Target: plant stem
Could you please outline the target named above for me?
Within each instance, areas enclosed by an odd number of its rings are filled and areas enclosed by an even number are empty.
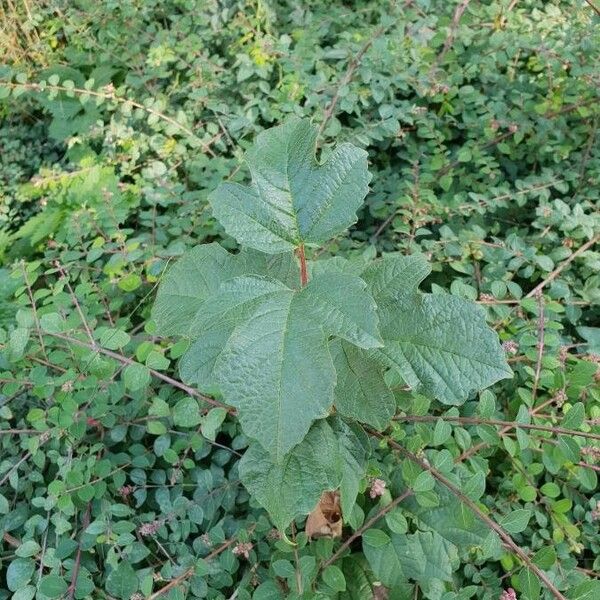
[[[511,549],[523,562],[528,569],[535,574],[553,595],[558,600],[566,600],[565,597],[548,577],[514,541],[506,531],[497,523],[482,511],[476,503],[469,498],[456,486],[444,476],[424,461],[393,440],[375,430],[367,429],[368,433],[373,436],[384,440],[393,448],[398,451],[423,469],[430,472],[433,477],[455,495],[457,499],[472,510],[476,517],[484,523],[500,537],[507,547]]]
[[[73,599],[75,595],[77,583],[77,579],[79,574],[81,563],[81,555],[82,553],[81,540],[79,540],[78,544],[76,557],[72,571],[71,581],[67,591],[68,598]],[[91,504],[88,502],[83,516],[81,534],[82,536],[89,525],[91,516]]]
[[[151,375],[187,393],[191,396],[198,398],[211,405],[226,408],[231,414],[235,413],[234,409],[210,397],[200,393],[193,388],[160,372],[150,368],[148,369]],[[45,332],[45,334],[63,340],[68,343],[75,344],[87,348],[92,351],[100,353],[110,357],[120,362],[125,365],[135,364],[134,360],[107,349],[64,334]]]
[[[541,288],[536,294],[536,297],[538,301],[538,332],[537,355],[536,365],[532,393],[533,404],[535,402],[537,395],[544,351],[545,331],[544,300]]]
[[[307,266],[304,247],[303,243],[297,247],[297,255],[299,259],[300,263],[300,276],[301,286],[304,287],[308,282]]]
[[[394,416],[394,420],[413,422],[429,422],[441,419],[445,421],[476,425],[483,424],[502,426],[512,429],[517,428],[542,431],[568,435],[579,436],[600,441],[600,434],[579,431],[557,427],[532,424],[520,423],[512,421],[504,421],[496,419],[487,419],[471,417],[458,417],[446,415],[424,415],[420,416],[414,415],[408,415],[402,416]]]
[[[413,490],[407,490],[397,497],[391,502],[377,512],[374,516],[369,519],[348,538],[332,556],[321,565],[320,569],[323,570],[330,565],[336,562],[349,546],[366,531],[408,497],[413,494]]]

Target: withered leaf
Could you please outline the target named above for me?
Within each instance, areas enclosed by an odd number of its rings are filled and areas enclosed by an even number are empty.
[[[339,491],[328,491],[323,493],[316,507],[308,516],[305,527],[305,532],[308,538],[324,537],[334,539],[342,536],[342,512],[340,504],[340,496]]]

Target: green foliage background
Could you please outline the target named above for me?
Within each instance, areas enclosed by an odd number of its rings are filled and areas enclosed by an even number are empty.
[[[495,598],[512,586],[520,598],[554,597],[511,549],[503,546],[461,501],[393,448],[392,442],[428,461],[505,530],[569,600],[598,597],[600,495],[598,491],[600,308],[599,195],[600,19],[591,2],[542,0],[447,2],[439,0],[344,2],[265,0],[107,0],[103,2],[42,0],[1,4],[0,133],[0,598],[322,598]],[[320,149],[325,156],[336,141],[349,141],[368,150],[373,188],[350,234],[325,244],[317,253],[359,261],[383,252],[424,252],[434,265],[426,286],[480,302],[505,344],[515,375],[454,410],[397,385],[398,420],[381,441],[371,440],[377,451],[341,540],[307,541],[299,521],[283,540],[240,483],[236,465],[247,444],[235,419],[207,405],[178,381],[176,365],[185,345],[156,338],[149,312],[161,274],[188,247],[210,241],[236,248],[211,215],[206,199],[223,179],[248,182],[239,159],[260,131],[293,115],[311,118],[320,128]],[[383,496],[370,497],[372,478],[387,482]],[[393,507],[369,529],[362,525],[392,503]],[[340,554],[334,554],[354,532],[363,533]],[[421,559],[403,564],[404,552]]]

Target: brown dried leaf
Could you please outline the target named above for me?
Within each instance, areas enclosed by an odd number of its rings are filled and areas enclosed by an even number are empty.
[[[340,496],[339,491],[329,491],[323,493],[316,507],[308,516],[305,527],[305,532],[309,539],[319,537],[336,538],[341,537],[342,531],[342,513],[340,503]]]

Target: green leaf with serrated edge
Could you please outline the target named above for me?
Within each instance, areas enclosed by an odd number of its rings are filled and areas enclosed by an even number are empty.
[[[62,597],[67,590],[68,586],[64,578],[54,574],[43,576],[40,582],[40,591],[49,598],[57,598]]]
[[[291,288],[296,288],[300,287],[300,271],[299,262],[292,252],[287,252],[279,254],[269,254],[255,250],[251,248],[243,248],[236,257],[240,264],[241,274],[245,273],[265,276],[279,281]]]
[[[9,562],[6,572],[6,585],[10,591],[14,592],[23,587],[29,582],[35,569],[35,562],[29,558],[18,558]]]
[[[309,279],[329,273],[345,273],[360,276],[365,267],[364,263],[357,262],[353,262],[341,256],[335,256],[329,258],[321,259],[314,261],[307,260],[307,268],[309,275]]]
[[[363,537],[362,535],[363,542],[367,544],[372,547],[382,547],[388,545],[390,542],[390,538],[388,534],[381,530],[374,528],[370,528],[364,532]]]
[[[201,414],[197,400],[191,397],[185,397],[178,401],[173,408],[173,420],[175,425],[179,427],[185,427],[189,428],[197,426],[201,421]]]
[[[323,570],[322,576],[325,583],[335,591],[341,592],[346,590],[346,581],[344,576],[340,568],[334,565],[330,565]]]
[[[585,410],[584,406],[582,402],[577,402],[572,406],[566,414],[563,420],[562,425],[563,428],[576,430],[580,428],[583,423],[585,416]]]
[[[329,345],[337,375],[337,381],[334,391],[334,400],[336,409],[342,416],[354,419],[368,424],[380,430],[385,428],[394,414],[396,406],[394,395],[385,383],[383,370],[379,362],[375,360],[366,352],[344,341],[336,340]]]
[[[567,600],[596,600],[600,595],[600,581],[596,580],[588,580],[582,582],[577,585],[571,587],[566,593]]]
[[[525,509],[517,509],[500,518],[498,524],[510,534],[515,534],[520,533],[525,530],[531,517],[531,510]]]
[[[545,546],[536,552],[532,559],[533,563],[543,569],[550,569],[557,560],[557,556],[555,548],[551,546]]]
[[[388,592],[378,580],[365,558],[360,553],[354,553],[344,558],[341,565],[346,581],[346,592],[339,594],[339,600],[372,600],[385,597],[381,592]],[[413,600],[414,596],[414,585],[406,582],[401,585],[395,586],[393,590],[393,596],[388,596],[396,600]]]
[[[458,553],[455,546],[434,532],[418,532],[414,534],[405,535],[391,534],[389,543],[382,546],[371,546],[368,542],[368,538],[363,540],[363,551],[377,578],[387,586],[392,587],[401,584],[409,579],[417,580],[422,586],[429,587],[431,580],[452,581],[452,573],[458,565]]]
[[[417,292],[418,286],[431,270],[423,255],[416,254],[411,256],[389,255],[372,263],[362,272],[361,277],[366,281],[379,308],[380,327],[383,332],[385,347],[375,353],[389,365],[396,368],[408,384],[436,397],[446,404],[460,404],[474,391],[487,387],[500,379],[513,376],[496,335],[486,324],[483,311],[475,305],[455,296],[424,294]]]
[[[212,243],[195,247],[187,251],[166,272],[162,278],[152,312],[152,318],[156,323],[158,334],[164,336],[188,334],[190,324],[203,302],[216,293],[220,285],[225,281],[245,273],[268,276],[278,280],[291,287],[299,286],[300,276],[298,262],[291,252],[273,255],[250,249],[244,249],[237,255],[230,254],[218,244]]]
[[[108,576],[106,582],[106,591],[110,594],[122,600],[129,600],[132,595],[137,591],[139,583],[136,573],[129,563],[124,561],[118,564],[116,569],[112,570]]]
[[[321,243],[342,232],[356,221],[356,212],[367,193],[370,176],[367,166],[367,152],[349,144],[343,144],[337,147],[325,163],[319,164],[315,157],[317,130],[309,121],[293,118],[282,125],[266,130],[258,136],[254,145],[245,158],[252,177],[251,187],[229,182],[223,183],[208,197],[214,214],[228,232],[241,244],[269,253],[276,253],[290,250],[303,243],[312,244]]]
[[[363,280],[356,276],[342,272],[317,275],[310,281],[306,289],[309,293],[298,294],[298,298],[308,319],[313,319],[321,325],[326,333],[340,337],[362,348],[375,348],[383,345],[378,329],[377,307]]]
[[[339,442],[332,428],[325,420],[315,423],[303,440],[286,455],[277,460],[258,444],[252,444],[245,453],[239,464],[239,471],[242,482],[252,495],[267,511],[276,527],[283,531],[295,517],[309,514],[315,507],[324,491],[338,489],[342,478],[342,469]]]
[[[340,502],[343,517],[346,521],[350,516],[358,494],[361,480],[364,476],[366,458],[369,447],[369,441],[363,430],[356,426],[350,426],[337,416],[330,419],[330,424],[339,443],[341,465]]]
[[[590,353],[600,353],[600,327],[592,327],[582,326],[576,328],[579,335],[585,339],[587,343],[587,348]]]
[[[100,343],[102,346],[111,350],[117,350],[123,348],[131,339],[129,335],[124,331],[117,329],[110,329],[106,328],[103,332],[100,338]]]
[[[230,254],[218,244],[213,243],[194,247],[186,252],[165,274],[162,278],[151,315],[157,326],[157,333],[164,336],[175,335],[187,335],[191,321],[204,301],[216,292],[222,282],[241,273],[239,265],[234,256]]]
[[[381,328],[386,346],[376,352],[398,370],[408,385],[417,388],[447,404],[461,404],[474,392],[489,386],[501,379],[513,377],[499,342],[497,334],[486,325],[483,311],[477,306],[456,296],[415,293],[403,299],[401,309],[384,309],[380,311]]]
[[[518,577],[521,593],[524,600],[536,600],[540,597],[541,585],[538,576],[531,570],[524,567],[519,573]]]
[[[382,308],[390,306],[397,307],[398,303],[417,290],[419,285],[431,272],[431,268],[425,257],[421,254],[406,256],[398,254],[390,254],[369,264],[361,273],[361,278],[366,281],[378,307]]]
[[[206,390],[218,385],[226,402],[236,407],[245,432],[278,457],[282,456],[301,440],[315,419],[324,417],[333,403],[335,372],[327,344],[326,334],[337,334],[365,347],[376,347],[378,336],[374,305],[363,281],[351,275],[339,274],[338,279],[345,285],[336,292],[325,292],[316,278],[299,291],[291,289],[276,280],[252,276],[234,278],[221,286],[218,293],[203,304],[191,326],[191,336],[199,335],[182,360],[180,367],[182,378]],[[349,301],[345,296],[344,289],[352,289],[354,297]]]

